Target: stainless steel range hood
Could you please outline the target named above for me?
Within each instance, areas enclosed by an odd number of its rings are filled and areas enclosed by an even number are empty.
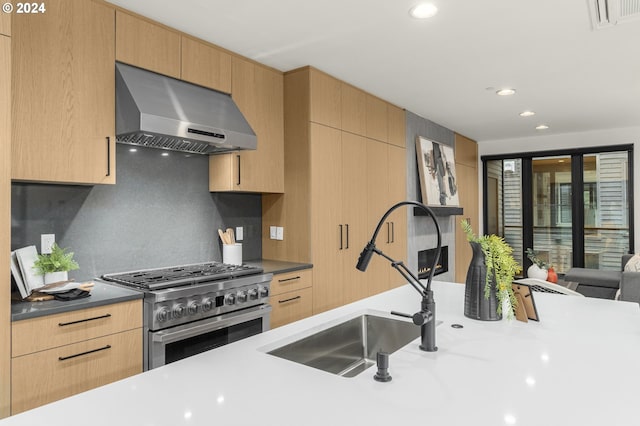
[[[201,154],[211,154],[242,149],[256,149],[257,143],[256,135],[230,96],[226,94],[131,66],[116,62],[116,128],[117,142],[134,145]]]

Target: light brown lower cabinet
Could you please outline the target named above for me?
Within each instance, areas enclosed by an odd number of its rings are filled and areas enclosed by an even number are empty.
[[[272,329],[307,317],[312,315],[312,269],[274,275],[271,286],[271,292],[270,303],[272,307],[270,326]]]
[[[78,343],[18,357],[12,360],[12,415],[79,393],[142,372],[142,329],[135,329]]]
[[[142,372],[142,300],[134,300],[120,303],[30,319],[15,322],[12,327],[11,394],[11,413],[15,414]]]

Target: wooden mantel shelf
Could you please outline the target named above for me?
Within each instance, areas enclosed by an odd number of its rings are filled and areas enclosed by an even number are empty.
[[[463,208],[455,206],[427,206],[432,210],[436,216],[458,216],[463,215]],[[417,207],[414,207],[414,216],[426,216],[427,214],[426,212]]]

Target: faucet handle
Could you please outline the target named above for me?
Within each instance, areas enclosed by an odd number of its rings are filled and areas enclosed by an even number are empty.
[[[378,370],[374,376],[374,380],[382,382],[387,382],[392,380],[392,376],[388,374],[389,360],[389,353],[381,351],[379,351],[376,358]]]
[[[412,319],[414,324],[420,326],[427,323],[432,320],[433,320],[433,315],[431,311],[427,310],[423,310],[413,315]]]

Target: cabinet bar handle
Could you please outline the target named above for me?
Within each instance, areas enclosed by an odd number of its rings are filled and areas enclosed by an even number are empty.
[[[300,279],[302,277],[298,276],[295,276],[297,277],[293,277],[284,279],[279,279],[278,282],[283,283],[281,282],[286,282]]]
[[[111,167],[110,156],[110,137],[108,136],[106,137],[107,153],[107,171],[106,176],[110,176],[111,174],[111,170],[110,172]]]
[[[341,224],[339,225],[340,235],[340,248],[338,249],[342,250],[343,248],[343,225]]]
[[[239,186],[241,183],[241,156],[239,155],[237,155],[238,173],[237,185]]]
[[[99,348],[80,353],[68,356],[63,357],[59,357],[59,361],[63,361],[74,358],[82,356],[101,351],[106,350],[111,348],[111,345],[106,345],[106,346]]]
[[[392,221],[391,224],[391,243],[394,243],[395,241],[395,222]]]
[[[387,228],[387,239],[386,243],[389,244],[390,242],[390,222],[386,222]]]
[[[349,247],[349,224],[347,224],[345,225],[346,229],[346,247],[344,248],[348,249]]]
[[[85,322],[101,319],[107,318],[111,317],[111,314],[105,314],[105,315],[89,318],[70,322],[62,323],[57,324],[61,327],[80,323]]]
[[[284,303],[296,300],[301,298],[301,297],[299,294],[298,296],[291,298],[283,300],[278,301],[278,303]]]

